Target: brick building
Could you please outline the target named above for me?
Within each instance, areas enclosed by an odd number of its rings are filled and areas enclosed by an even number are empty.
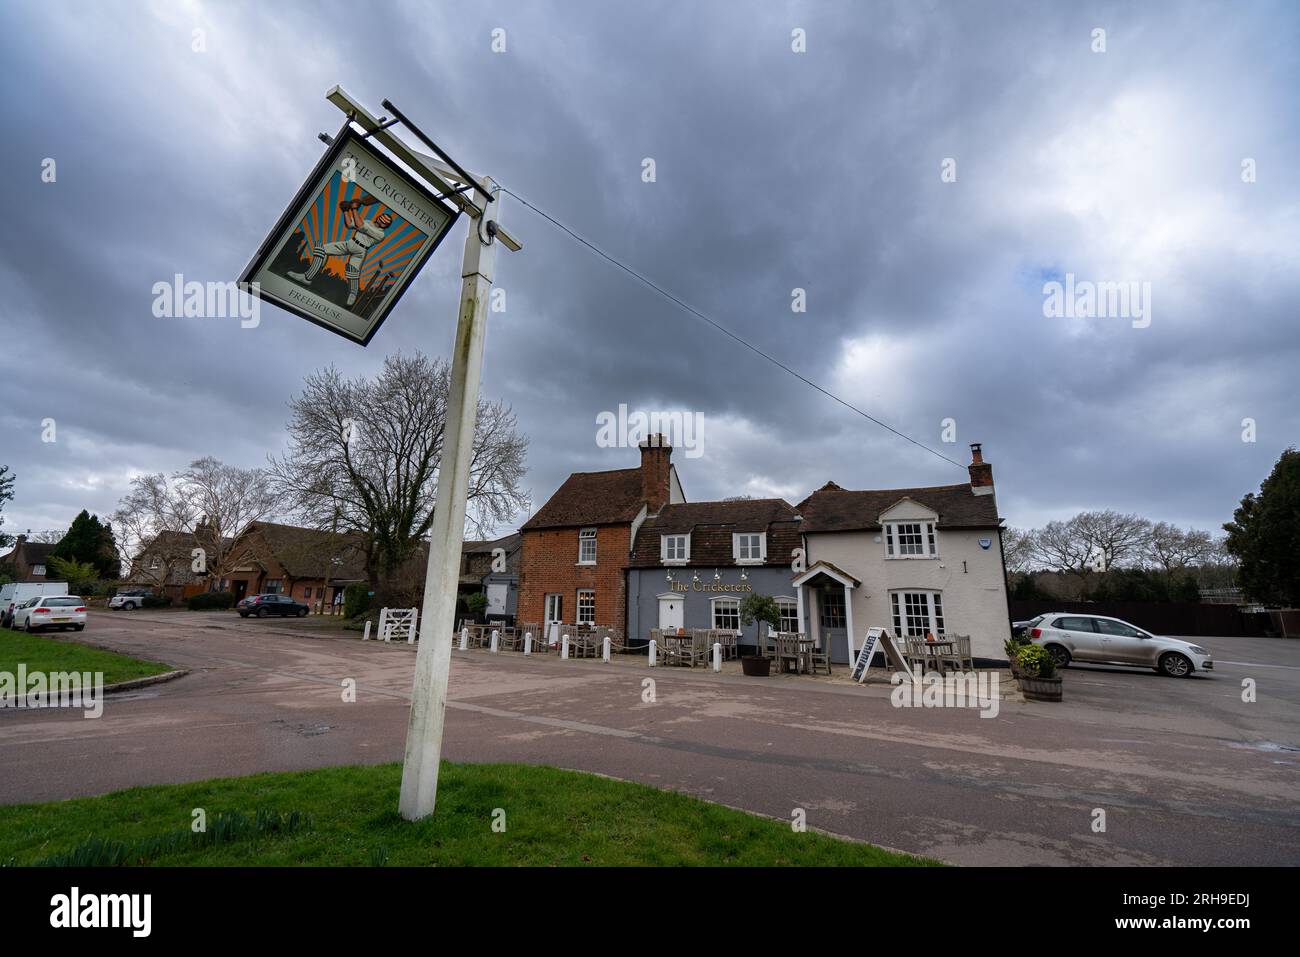
[[[637,531],[646,518],[657,515],[667,505],[686,501],[671,458],[671,448],[661,434],[640,442],[640,467],[608,471],[573,473],[521,529],[522,541],[519,581],[518,619],[523,622],[582,622],[624,628],[626,620],[626,572]]]
[[[54,543],[39,543],[28,540],[26,535],[21,534],[16,537],[15,546],[8,554],[0,558],[0,562],[12,565],[15,580],[21,582],[41,582],[55,578],[52,572],[47,572],[47,563],[50,554],[56,546]]]

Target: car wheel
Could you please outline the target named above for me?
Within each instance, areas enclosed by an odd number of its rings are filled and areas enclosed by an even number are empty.
[[[259,608],[257,612],[257,616],[259,619],[267,617],[269,613],[266,608]]]
[[[73,626],[73,630],[77,632],[83,631],[85,627],[84,623],[83,625],[79,625]]]
[[[239,611],[239,616],[246,619],[248,616],[248,612],[243,611]]]
[[[1159,659],[1157,671],[1169,677],[1187,677],[1191,675],[1194,669],[1191,661],[1184,655],[1174,652],[1168,652]]]
[[[1051,656],[1057,668],[1064,668],[1068,667],[1072,659],[1068,649],[1061,645],[1057,644],[1047,645],[1046,649]]]
[[[297,617],[304,617],[308,614],[308,609],[304,608],[297,609]]]
[[[126,610],[133,610],[136,608],[136,604],[133,602],[126,602],[122,607]]]

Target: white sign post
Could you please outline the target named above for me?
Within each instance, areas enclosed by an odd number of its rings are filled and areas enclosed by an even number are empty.
[[[486,322],[497,247],[501,242],[514,251],[522,245],[498,222],[498,191],[489,177],[469,173],[455,163],[386,100],[383,108],[412,131],[431,152],[442,155],[442,161],[411,148],[354,99],[335,86],[326,97],[360,127],[468,215],[470,222],[463,255],[462,282],[446,411],[445,430],[423,597],[423,637],[418,646],[398,808],[403,817],[413,821],[430,815],[435,807],[462,546],[471,455],[473,447]]]
[[[862,648],[856,658],[851,677],[857,684],[865,681],[871,661],[878,648],[883,648],[886,660],[885,667],[887,671],[891,664],[897,669],[907,671],[906,664],[902,661],[887,629],[882,627],[874,627],[869,629]]]

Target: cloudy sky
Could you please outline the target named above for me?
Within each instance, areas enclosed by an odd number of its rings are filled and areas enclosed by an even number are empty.
[[[329,364],[366,375],[399,349],[448,355],[456,312],[463,220],[365,350],[268,305],[254,330],[233,319],[156,319],[150,310],[156,281],[234,279],[324,148],[315,135],[342,122],[323,94],[337,83],[377,111],[388,96],[464,165],[493,177],[807,377],[962,464],[970,441],[983,441],[1007,522],[1027,527],[1086,508],[1114,508],[1215,530],[1300,434],[1300,183],[1297,179],[1300,10],[1294,3],[576,3],[19,3],[6,4],[5,228],[0,233],[5,361],[0,458],[17,475],[16,496],[3,513],[7,533],[65,527],[80,508],[109,514],[135,473],[175,470],[201,454],[252,467],[285,444],[286,403],[310,371]],[[528,483],[538,506],[570,471],[634,466],[636,451],[597,447],[596,415],[619,406],[702,414],[702,455],[674,457],[689,500],[778,494],[794,502],[828,480],[858,489],[963,482],[966,473],[831,401],[638,284],[508,197],[500,217],[527,245],[498,261],[507,309],[490,317],[482,391],[511,403],[530,442]],[[1046,317],[1044,282],[1149,282],[1148,319]],[[806,289],[806,313],[792,312],[793,289]],[[44,159],[56,160],[56,182],[41,182]],[[806,52],[792,51],[792,31],[804,30]],[[1255,421],[1256,442],[1242,441],[1245,418]]]

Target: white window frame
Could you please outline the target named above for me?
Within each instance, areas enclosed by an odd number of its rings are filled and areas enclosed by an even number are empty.
[[[926,632],[933,633],[936,638],[949,632],[946,626],[946,612],[943,606],[942,591],[919,588],[898,588],[889,591],[891,621],[895,632],[899,638],[914,637],[924,637]],[[922,596],[925,600],[926,623],[925,630],[919,635],[911,632],[903,620],[906,614],[907,598],[909,597]]]
[[[734,532],[733,537],[733,559],[737,565],[753,565],[762,564],[766,559],[766,534],[762,532]],[[748,557],[742,558],[740,543],[742,538],[748,539],[757,537],[759,545],[759,557]]]
[[[597,530],[594,526],[586,528],[581,528],[579,534],[578,565],[597,565]],[[587,559],[583,557],[585,546],[590,541],[591,557]]]
[[[737,596],[725,595],[727,596],[718,596],[710,599],[710,615],[711,627],[715,629],[741,631],[740,612],[741,599]],[[719,624],[717,616],[720,602],[734,605],[736,623],[734,629],[729,625]]]
[[[36,564],[32,566],[31,573],[34,576],[46,576],[46,566],[43,564]]]
[[[938,544],[937,521],[917,520],[893,521],[884,523],[885,558],[892,560],[924,560],[939,558]],[[902,531],[904,527],[916,527],[919,531],[906,533],[910,536],[919,535],[921,552],[904,554],[900,550]]]
[[[596,593],[594,589],[578,589],[576,592],[575,619],[577,624],[595,624],[596,597]],[[589,617],[584,618],[584,597],[590,596]]]
[[[690,560],[690,533],[674,533],[672,534],[661,534],[661,563],[667,565],[684,565]],[[681,539],[684,543],[684,554],[679,557],[669,557],[669,542]]]
[[[797,598],[781,596],[774,599],[779,608],[782,624],[778,630],[786,632],[799,632],[798,603]],[[787,623],[791,627],[786,627]]]

